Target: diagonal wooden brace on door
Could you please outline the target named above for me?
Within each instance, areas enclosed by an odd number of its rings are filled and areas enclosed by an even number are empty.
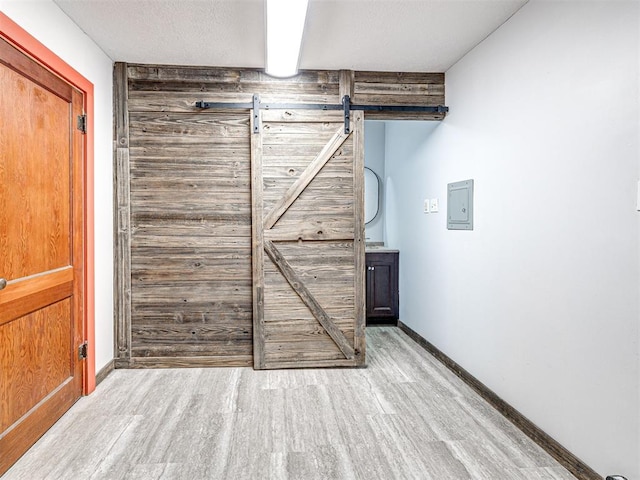
[[[343,144],[350,134],[345,134],[342,128],[338,130],[320,152],[299,177],[289,188],[283,196],[264,219],[263,224],[265,230],[271,229],[305,189],[330,159]]]
[[[344,355],[346,359],[354,359],[354,350],[342,332],[335,324],[333,320],[318,302],[313,295],[307,288],[281,253],[271,241],[267,240],[264,243],[264,249],[270,258],[300,298],[329,335]]]

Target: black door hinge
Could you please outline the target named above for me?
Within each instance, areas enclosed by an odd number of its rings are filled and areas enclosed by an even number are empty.
[[[89,343],[85,342],[78,347],[78,356],[80,360],[83,360],[87,358],[88,352],[88,344]]]
[[[77,120],[77,129],[83,133],[84,134],[88,133],[87,132],[87,118],[86,114],[82,114],[84,115],[78,115]]]

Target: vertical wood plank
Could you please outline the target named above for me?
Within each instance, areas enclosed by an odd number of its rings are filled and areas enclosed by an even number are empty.
[[[351,70],[340,70],[339,75],[339,96],[341,101],[344,95],[349,95],[353,102],[354,92],[354,86],[355,82],[354,80],[355,76],[355,72]]]
[[[116,164],[115,168],[116,180],[116,238],[117,260],[115,264],[115,276],[116,288],[115,297],[116,319],[116,363],[118,367],[127,366],[131,355],[131,241],[130,228],[131,224],[130,215],[129,148],[117,148],[116,153]]]
[[[264,245],[263,214],[263,191],[262,158],[263,154],[262,133],[251,133],[251,175],[252,229],[252,277],[253,299],[253,346],[254,368],[259,369],[265,368],[265,360],[264,347],[265,343],[264,318]],[[254,114],[250,111],[251,123],[250,131],[254,132]],[[262,112],[258,112],[259,117]]]
[[[115,287],[114,298],[116,319],[115,324],[116,331],[115,340],[115,366],[120,367],[129,366],[131,351],[131,228],[130,210],[131,205],[130,192],[129,132],[128,91],[127,65],[123,63],[116,63],[114,69],[114,107],[115,125],[114,160],[115,222],[116,227],[115,236],[116,253],[115,270]]]
[[[115,121],[114,123],[116,148],[129,148],[129,129],[128,94],[128,88],[127,63],[117,62],[114,66],[114,111]]]
[[[365,261],[365,233],[364,210],[364,115],[362,111],[355,111],[352,117],[354,156],[354,215],[355,231],[354,244],[355,266],[355,305],[356,309],[355,316],[354,348],[355,352],[356,364],[360,366],[364,365],[366,344],[365,331],[366,314]]]

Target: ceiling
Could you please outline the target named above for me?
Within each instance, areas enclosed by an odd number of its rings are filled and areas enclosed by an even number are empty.
[[[344,69],[378,71],[407,71],[444,72],[522,7],[529,0],[310,0],[300,60],[300,69]],[[265,42],[263,0],[54,0],[57,5],[115,61],[138,63],[264,68]]]

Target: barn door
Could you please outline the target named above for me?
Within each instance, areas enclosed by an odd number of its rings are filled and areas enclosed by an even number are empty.
[[[252,135],[252,190],[254,325],[254,367],[260,369],[308,367],[355,366],[364,364],[364,253],[363,190],[364,178],[363,155],[363,112],[353,112],[350,133],[345,134],[344,118],[341,112],[301,110],[261,110],[260,131]]]
[[[75,126],[84,106],[82,94],[0,38],[0,278],[0,421],[0,477],[81,395],[83,362],[79,359],[78,348],[82,341],[83,269],[83,188],[82,135]]]

